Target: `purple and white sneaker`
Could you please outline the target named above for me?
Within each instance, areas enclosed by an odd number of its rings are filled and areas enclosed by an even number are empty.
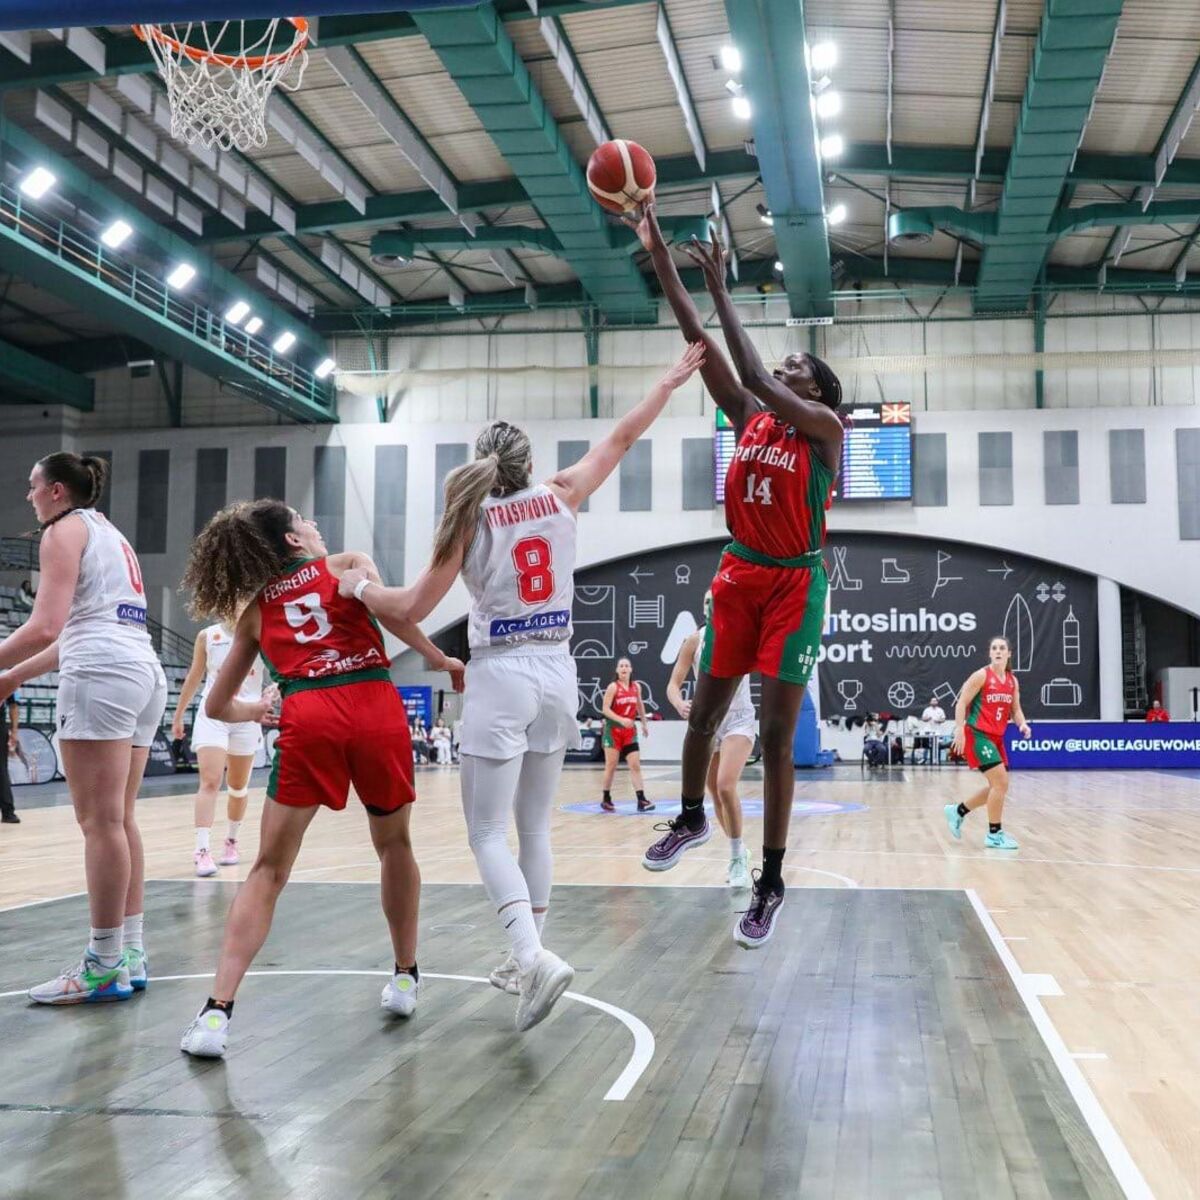
[[[666,833],[647,850],[643,858],[643,866],[650,871],[665,871],[675,866],[686,850],[702,845],[711,838],[711,827],[706,817],[700,828],[696,830],[689,829],[682,815],[666,823],[655,825],[655,829],[666,829]]]
[[[754,881],[751,906],[742,915],[734,930],[734,939],[742,948],[753,949],[763,946],[773,935],[776,916],[783,907],[785,896],[783,890],[777,893],[762,886],[759,872]]]

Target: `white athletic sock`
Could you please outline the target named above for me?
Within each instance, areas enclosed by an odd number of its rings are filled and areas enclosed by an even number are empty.
[[[730,855],[731,859],[739,857],[743,853],[744,847],[742,838],[734,838],[730,837]]]
[[[541,947],[538,931],[531,908],[526,902],[518,901],[503,909],[498,915],[507,932],[512,944],[512,951],[522,972],[528,971],[535,963]]]
[[[228,831],[227,838],[236,842],[242,821],[234,821],[230,820],[228,823]]]
[[[124,920],[123,931],[123,944],[125,948],[144,950],[143,937],[143,912],[132,915],[127,915]]]
[[[540,939],[543,931],[547,915],[547,910],[541,911],[534,911],[533,914],[534,923]]]
[[[209,850],[210,842],[210,828],[197,828],[195,832],[196,834],[196,844],[195,848],[197,852],[202,851]]]
[[[91,928],[87,951],[89,956],[107,968],[115,967],[121,962],[123,942],[123,927],[119,926],[111,928]]]

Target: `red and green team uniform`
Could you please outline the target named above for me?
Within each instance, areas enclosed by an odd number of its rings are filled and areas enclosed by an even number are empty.
[[[330,573],[325,558],[300,560],[262,589],[257,598],[261,619],[260,652],[283,696],[280,731],[267,793],[276,802],[297,808],[324,805],[337,810],[345,808],[351,784],[370,813],[385,815],[414,800],[411,745],[406,712],[391,679],[381,631],[362,603],[339,595],[337,579]]]
[[[627,728],[605,718],[603,737],[603,746],[621,751],[623,756],[638,749],[636,726]],[[630,685],[624,685],[617,681],[613,699],[609,707],[621,717],[636,720],[638,716],[638,708],[640,700],[640,689],[636,683],[631,681]]]
[[[700,667],[711,676],[729,678],[754,672],[804,686],[815,664],[824,623],[828,581],[823,559],[825,515],[836,473],[818,458],[814,445],[803,434],[769,411],[755,414],[744,427],[726,476],[725,501],[727,524],[734,540],[726,546],[712,586],[713,610],[704,638]]]
[[[1015,700],[1016,686],[1014,676],[1009,671],[1002,680],[989,666],[985,671],[985,682],[972,701],[966,718],[965,741],[965,755],[968,766],[985,772],[1002,763],[1006,766],[1008,761],[1004,741],[1004,733],[1010,720]]]

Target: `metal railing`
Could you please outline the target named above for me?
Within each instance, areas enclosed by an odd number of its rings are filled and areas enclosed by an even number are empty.
[[[97,238],[61,220],[47,219],[31,209],[18,189],[0,183],[0,222],[40,249],[136,303],[141,308],[242,363],[309,402],[332,411],[332,387],[257,338],[169,288],[164,281],[146,269],[132,264]]]

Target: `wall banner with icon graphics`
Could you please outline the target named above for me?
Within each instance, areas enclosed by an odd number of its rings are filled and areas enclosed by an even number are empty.
[[[838,533],[829,535],[825,558],[830,576],[829,609],[820,657],[821,716],[885,713],[919,716],[934,697],[951,720],[959,689],[970,674],[987,663],[990,637],[1000,633],[1009,640],[1025,716],[1066,721],[1099,717],[1099,687],[1096,583],[1094,577],[1017,554],[967,544],[889,535]]]

